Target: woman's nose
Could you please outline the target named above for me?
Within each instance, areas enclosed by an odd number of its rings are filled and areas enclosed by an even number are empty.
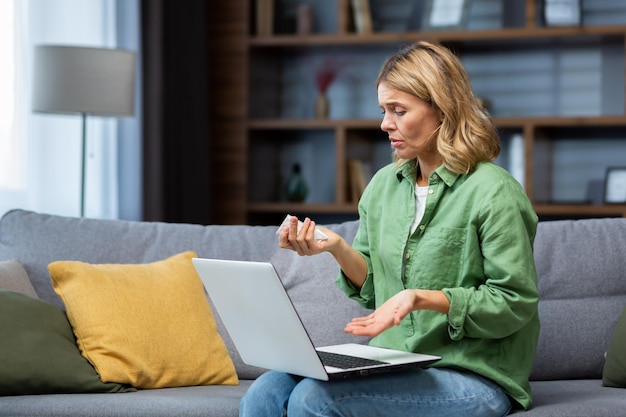
[[[390,130],[391,123],[387,114],[388,113],[385,113],[381,122],[380,127],[382,131],[386,132]]]

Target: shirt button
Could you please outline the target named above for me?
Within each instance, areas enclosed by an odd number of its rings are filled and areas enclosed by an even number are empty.
[[[437,180],[438,179],[438,175],[437,174],[433,174],[432,177],[433,180]]]
[[[428,192],[429,195],[431,195],[435,192],[434,191],[433,189],[429,189]]]
[[[407,252],[405,255],[405,257],[407,260],[410,259],[410,253]]]
[[[425,224],[424,226],[423,224],[419,226],[419,229],[423,231],[425,228]]]

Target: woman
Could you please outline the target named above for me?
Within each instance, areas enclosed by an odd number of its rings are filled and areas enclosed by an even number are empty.
[[[298,232],[296,217],[279,235],[279,246],[307,256],[330,251],[341,268],[337,284],[347,295],[375,312],[346,324],[345,332],[372,337],[372,345],[438,355],[443,359],[427,369],[417,369],[378,376],[334,382],[322,382],[272,371],[261,376],[251,387],[242,403],[240,416],[451,416],[506,416],[511,410],[528,408],[531,403],[529,380],[539,330],[536,277],[532,249],[538,219],[521,186],[505,171],[492,163],[500,151],[497,134],[489,117],[473,95],[467,74],[459,60],[445,47],[418,41],[388,59],[377,79],[378,100],[383,113],[381,129],[387,133],[394,153],[394,162],[378,171],[369,183],[359,203],[360,224],[352,246],[332,231],[319,227],[329,238],[321,242],[314,238],[315,223],[307,218]]]

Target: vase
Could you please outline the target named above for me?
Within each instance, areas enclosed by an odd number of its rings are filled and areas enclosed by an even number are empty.
[[[306,183],[301,173],[301,169],[300,165],[296,163],[292,167],[292,171],[284,186],[284,194],[288,202],[303,202],[306,198],[308,194],[308,188]]]
[[[315,116],[320,119],[327,119],[329,115],[330,105],[327,95],[324,93],[320,93],[317,97],[315,103]]]

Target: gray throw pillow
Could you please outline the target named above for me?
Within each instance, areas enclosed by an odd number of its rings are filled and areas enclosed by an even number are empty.
[[[19,292],[30,296],[34,298],[39,298],[31,283],[27,273],[20,262],[14,259],[12,260],[4,261],[0,261],[0,289],[2,289]]]
[[[610,344],[608,349],[602,377],[603,385],[610,387],[626,388],[626,307],[622,313],[619,319]]]

